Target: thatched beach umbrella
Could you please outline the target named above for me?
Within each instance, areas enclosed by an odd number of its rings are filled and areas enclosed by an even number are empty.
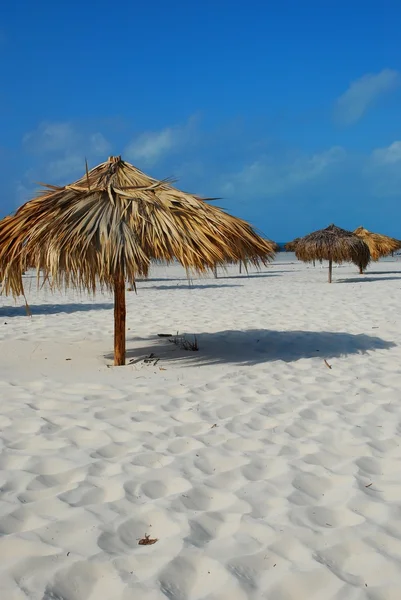
[[[340,228],[332,224],[325,229],[314,232],[300,239],[296,244],[295,253],[298,259],[305,262],[311,262],[315,260],[329,260],[329,273],[328,282],[332,283],[332,267],[333,261],[337,263],[352,262],[365,268],[370,260],[370,254],[369,249],[365,242],[353,233]]]
[[[298,237],[293,240],[285,244],[285,248],[286,252],[295,252],[296,245],[301,238]]]
[[[384,235],[371,232],[361,226],[356,229],[353,233],[356,235],[366,243],[369,248],[372,261],[377,261],[382,257],[387,256],[401,248],[401,241],[391,237]],[[360,266],[360,273],[364,272],[362,266]]]
[[[224,212],[193,195],[182,192],[166,181],[158,181],[146,175],[119,157],[111,158],[88,172],[79,180],[63,187],[48,185],[34,198],[18,209],[15,215],[0,222],[0,272],[3,276],[3,290],[5,294],[20,295],[24,293],[22,275],[27,264],[33,265],[49,282],[53,289],[71,286],[94,293],[97,288],[114,291],[114,365],[125,364],[125,280],[133,287],[138,276],[147,277],[151,261],[171,262],[176,258],[186,269],[202,272],[213,268],[216,263],[245,261],[258,265],[260,261],[266,263],[273,254],[272,244],[257,235],[249,224]]]

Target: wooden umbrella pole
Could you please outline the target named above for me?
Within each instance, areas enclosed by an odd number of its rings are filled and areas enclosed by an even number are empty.
[[[121,366],[125,365],[126,351],[126,312],[125,289],[125,283],[124,270],[121,268],[115,277],[114,284],[114,366]]]
[[[362,264],[359,264],[359,273],[362,274],[363,274],[363,271]]]
[[[331,283],[332,283],[332,259],[330,259],[329,262],[329,267],[328,282]]]

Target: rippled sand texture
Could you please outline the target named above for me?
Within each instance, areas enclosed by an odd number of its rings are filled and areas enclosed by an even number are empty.
[[[11,299],[0,298],[0,597],[5,600],[348,600],[399,600],[401,596],[401,277],[401,261],[383,261],[361,277],[352,266],[334,269],[335,283],[327,285],[327,271],[299,264],[288,254],[260,273],[240,276],[235,268],[215,279],[194,280],[190,289],[180,268],[155,268],[150,281],[138,283],[138,294],[127,293],[129,366],[111,369],[113,311],[109,295],[93,299],[73,293],[51,295],[45,288],[38,292],[27,275],[28,296],[34,316],[30,320]],[[196,333],[200,351],[184,350],[157,333]],[[151,545],[137,545],[147,535],[159,541]]]

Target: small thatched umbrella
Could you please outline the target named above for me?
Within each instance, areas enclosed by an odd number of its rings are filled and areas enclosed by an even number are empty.
[[[401,241],[391,237],[384,235],[371,232],[361,226],[354,231],[354,234],[365,242],[369,248],[372,261],[377,261],[382,257],[387,256],[400,249],[401,249]],[[363,273],[363,269],[360,264],[360,273]]]
[[[298,237],[293,240],[285,244],[285,248],[286,252],[295,252],[296,245],[301,238]]]
[[[187,269],[202,272],[213,268],[216,263],[245,261],[258,265],[260,261],[266,263],[274,253],[271,243],[258,236],[248,223],[232,216],[193,195],[180,191],[167,182],[153,179],[118,157],[111,158],[88,172],[75,183],[62,187],[49,185],[36,197],[19,208],[15,215],[0,222],[0,272],[3,276],[3,292],[16,296],[24,294],[22,274],[28,264],[32,265],[48,279],[52,288],[72,286],[94,293],[97,287],[114,291],[114,316],[115,322],[114,365],[125,365],[125,279],[134,287],[137,276],[147,277],[151,261],[172,262],[175,258]]]
[[[328,282],[332,283],[332,263],[352,262],[365,268],[370,260],[370,254],[369,249],[365,242],[353,233],[340,228],[332,224],[325,229],[314,232],[300,239],[296,244],[295,253],[298,259],[305,262],[311,262],[315,260],[329,260],[329,273]]]

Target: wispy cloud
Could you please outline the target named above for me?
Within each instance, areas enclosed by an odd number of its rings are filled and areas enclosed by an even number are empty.
[[[372,156],[375,163],[381,165],[393,165],[401,163],[401,141],[395,141],[387,147],[377,149],[373,151]]]
[[[24,150],[33,154],[49,154],[61,152],[66,153],[72,151],[85,150],[93,154],[100,155],[107,153],[110,149],[110,145],[101,132],[87,132],[80,130],[77,126],[67,122],[43,122],[34,130],[24,135],[22,142]]]
[[[127,146],[124,153],[128,160],[146,165],[154,165],[168,154],[182,150],[186,144],[190,143],[192,138],[195,134],[198,118],[193,116],[183,125],[171,127],[167,127],[158,131],[148,131],[141,134],[134,138]]]
[[[371,185],[371,192],[377,197],[383,198],[400,196],[401,184],[401,141],[395,141],[388,146],[375,149],[372,153],[369,160],[365,162],[364,175],[369,181]]]
[[[334,114],[335,120],[344,125],[349,125],[354,123],[361,119],[368,109],[375,104],[378,99],[383,95],[392,91],[400,84],[401,79],[399,71],[389,69],[385,69],[378,73],[367,74],[351,83],[349,87],[337,100],[335,107]]]
[[[135,161],[139,160],[148,163],[154,163],[164,154],[179,144],[180,138],[180,130],[174,130],[170,128],[167,128],[158,132],[147,132],[141,135],[128,146],[125,153],[129,159]]]
[[[64,184],[82,176],[85,170],[85,159],[88,160],[89,165],[106,159],[111,147],[104,135],[98,131],[91,131],[71,122],[42,122],[36,129],[24,135],[22,141],[22,149],[25,154],[30,166],[17,183],[15,193],[17,206],[33,197],[36,192],[38,181],[56,184]]]
[[[111,147],[110,143],[106,139],[101,133],[97,132],[89,136],[89,147],[93,154],[103,156],[106,160],[106,154],[110,151]]]
[[[47,177],[56,182],[62,181],[69,177],[81,174],[85,167],[85,157],[89,162],[92,160],[105,159],[107,154],[110,150],[110,145],[102,133],[98,132],[83,131],[77,126],[69,122],[43,122],[35,130],[28,133],[23,137],[22,144],[24,151],[36,157],[38,167],[34,170],[42,173],[41,179]]]
[[[254,196],[267,197],[278,196],[296,187],[300,187],[306,183],[318,178],[335,164],[343,160],[346,155],[345,150],[340,147],[333,147],[325,151],[308,156],[304,155],[291,159],[284,157],[277,159],[270,156],[264,156],[245,167],[237,173],[231,175],[223,185],[221,190],[224,195],[242,195],[247,198]]]
[[[34,154],[43,154],[61,151],[66,151],[78,144],[79,134],[71,124],[66,122],[44,122],[39,125],[37,129],[24,135],[22,142],[23,148],[27,151]]]
[[[46,167],[46,171],[53,181],[64,181],[69,177],[73,177],[83,175],[85,168],[84,158],[78,154],[67,154],[66,156],[50,161]]]

